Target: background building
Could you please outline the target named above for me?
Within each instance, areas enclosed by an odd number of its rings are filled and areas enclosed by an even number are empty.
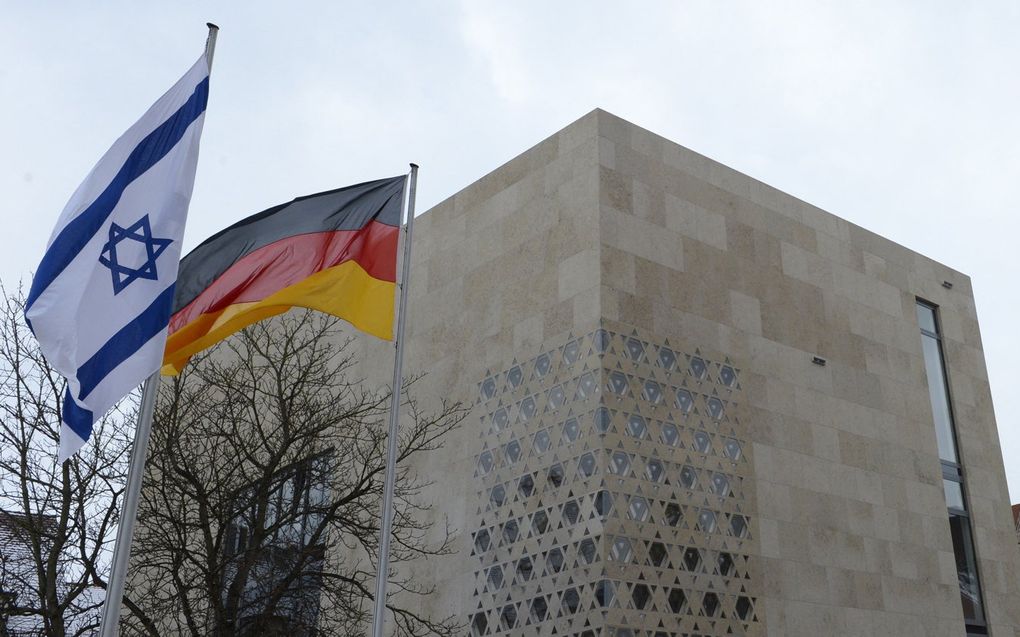
[[[415,229],[407,352],[409,372],[428,372],[422,393],[472,404],[472,417],[422,471],[433,474],[436,513],[460,530],[459,554],[422,565],[416,576],[439,587],[422,610],[460,615],[473,635],[910,635],[1015,634],[1020,627],[1020,585],[1016,542],[970,282],[966,276],[602,111],[594,111],[419,217]],[[391,349],[365,339],[366,372],[386,383]]]

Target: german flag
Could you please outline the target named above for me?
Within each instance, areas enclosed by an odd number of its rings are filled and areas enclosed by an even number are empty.
[[[255,214],[212,236],[181,260],[162,371],[164,375],[177,375],[192,356],[248,325],[298,306],[328,312],[379,338],[392,340],[397,247],[405,179],[402,175],[302,197]]]

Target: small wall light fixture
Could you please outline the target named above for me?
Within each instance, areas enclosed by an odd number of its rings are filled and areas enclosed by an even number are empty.
[[[825,366],[827,362],[824,358],[818,356],[814,356],[811,362],[819,366]]]
[[[942,282],[942,286],[947,289],[953,289],[953,284],[949,281],[947,280]]]

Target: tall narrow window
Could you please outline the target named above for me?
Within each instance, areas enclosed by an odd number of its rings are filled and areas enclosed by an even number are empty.
[[[922,346],[939,453],[942,466],[943,483],[957,568],[964,617],[966,622],[968,635],[986,635],[987,633],[969,515],[963,487],[963,473],[958,452],[955,425],[946,375],[938,319],[935,307],[919,300],[917,304],[917,316],[922,336]]]

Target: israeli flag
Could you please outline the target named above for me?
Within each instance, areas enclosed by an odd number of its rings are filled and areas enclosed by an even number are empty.
[[[69,381],[64,403],[58,457],[61,464],[86,443],[95,421],[161,366],[188,208],[193,186],[208,94],[209,66],[204,56],[104,154],[64,208],[33,280],[27,301],[26,316],[48,362]]]

